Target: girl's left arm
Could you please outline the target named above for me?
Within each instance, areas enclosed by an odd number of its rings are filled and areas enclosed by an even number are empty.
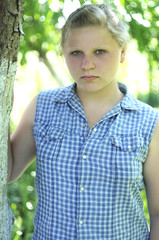
[[[144,178],[146,189],[148,204],[149,213],[150,217],[150,236],[149,240],[159,240],[159,120],[155,128],[155,129],[150,146],[148,156],[144,164],[144,171],[143,169]]]

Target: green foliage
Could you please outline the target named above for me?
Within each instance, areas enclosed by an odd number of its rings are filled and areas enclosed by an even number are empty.
[[[58,23],[58,19],[63,16],[62,15],[62,11],[57,12],[53,12],[50,8],[50,4],[48,4],[52,1],[46,1],[44,4],[40,4],[37,0],[34,0],[30,1],[25,1],[24,8],[24,17],[23,30],[25,34],[25,35],[21,37],[20,46],[20,51],[22,54],[23,58],[21,59],[21,63],[24,64],[26,60],[25,56],[27,52],[33,50],[38,52],[40,57],[44,52],[46,54],[48,51],[53,50],[57,51],[57,47],[59,43],[59,33],[57,30],[56,26]]]
[[[143,199],[144,213],[150,227],[150,222],[148,209],[147,202],[146,192],[144,189],[141,193]]]
[[[138,43],[138,47],[141,52],[145,51],[152,55],[154,60],[157,60],[159,57],[159,46],[158,42],[159,36],[159,30],[158,32],[159,23],[158,18],[159,20],[159,6],[157,1],[156,0],[152,1],[144,0],[143,1],[139,0],[129,1],[131,0],[125,0],[123,4],[130,18],[129,23],[132,37],[136,39]]]
[[[36,163],[34,162],[26,171],[21,177],[20,179],[12,184],[8,185],[8,196],[11,206],[11,208],[15,217],[15,220],[11,237],[11,240],[30,240],[34,229],[33,226],[33,218],[36,206],[37,199],[36,196],[34,187],[35,171]]]
[[[136,0],[132,1],[128,0],[121,0],[122,3],[127,13],[127,19],[129,19],[130,31],[133,38],[137,40],[138,48],[140,52],[144,52],[148,55],[147,56],[149,67],[149,92],[147,98],[149,104],[153,106],[159,106],[159,102],[158,97],[154,95],[158,95],[159,88],[158,83],[158,68],[153,66],[158,65],[159,53],[159,33],[158,29],[159,25],[159,8],[158,1],[154,0],[150,1],[146,0]],[[157,89],[157,94],[156,92]]]
[[[154,92],[150,92],[145,94],[139,93],[137,95],[138,100],[139,100],[146,103],[151,105],[152,107],[157,108],[158,108],[159,104],[159,94],[158,94]]]

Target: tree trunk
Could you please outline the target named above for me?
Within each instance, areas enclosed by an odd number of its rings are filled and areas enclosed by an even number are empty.
[[[20,34],[21,30],[21,26],[23,13],[23,0],[0,0],[0,240],[10,240],[10,234],[13,222],[13,218],[7,199],[7,153],[8,127],[9,121],[12,102],[13,85],[16,71],[17,55],[18,51]]]

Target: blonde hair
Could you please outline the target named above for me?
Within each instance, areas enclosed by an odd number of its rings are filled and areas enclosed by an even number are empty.
[[[68,35],[69,30],[77,28],[80,28],[88,26],[97,26],[106,27],[110,32],[113,38],[116,40],[120,47],[121,47],[126,43],[128,42],[129,38],[129,29],[128,25],[118,18],[118,17],[112,8],[105,4],[89,4],[87,5],[83,5],[83,6],[79,8],[70,15],[66,21],[65,24],[62,29],[61,47],[63,48]]]

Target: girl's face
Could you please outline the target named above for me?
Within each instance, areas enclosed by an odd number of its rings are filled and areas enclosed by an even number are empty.
[[[116,83],[116,78],[118,70],[120,64],[123,60],[125,55],[125,48],[120,48],[117,42],[112,37],[110,32],[105,28],[98,26],[87,26],[89,27],[78,28],[70,30],[64,46],[64,56],[69,70],[74,80],[77,84],[77,91],[95,92],[103,90],[107,90],[108,85],[112,83]],[[111,85],[114,86],[114,84]]]

